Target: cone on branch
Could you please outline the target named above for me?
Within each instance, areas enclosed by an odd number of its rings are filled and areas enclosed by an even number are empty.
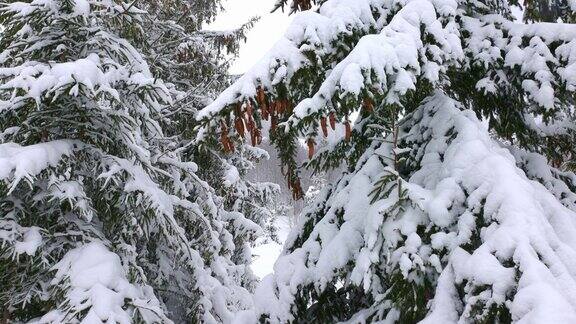
[[[336,117],[334,112],[330,112],[329,116],[330,128],[331,126],[332,130],[335,130],[336,128]]]
[[[366,112],[371,113],[373,110],[374,106],[372,100],[368,98],[364,98],[363,103],[363,108],[364,108]]]
[[[293,106],[291,101],[287,99],[284,100],[285,110],[287,114],[292,114],[293,110]]]
[[[347,142],[350,141],[351,135],[351,127],[350,122],[348,119],[345,123],[345,139]]]
[[[275,106],[276,112],[280,115],[284,114],[285,110],[285,108],[284,104],[282,100],[278,100],[274,102]]]
[[[243,119],[240,117],[236,117],[235,120],[235,128],[238,134],[243,138],[244,138],[245,134],[244,135],[245,130],[244,123]]]
[[[313,155],[314,157],[315,149],[315,144],[316,144],[313,138],[309,138],[307,142],[308,148],[308,159],[312,159]]]
[[[240,117],[242,114],[242,105],[241,103],[237,103],[234,107],[234,112],[235,116]]]
[[[261,145],[262,143],[262,137],[261,130],[257,128],[255,129],[256,135],[256,141],[257,145]]]
[[[251,142],[252,146],[256,146],[261,144],[262,140],[261,132],[260,129],[253,127],[251,133]]]
[[[264,120],[269,120],[269,112],[267,107],[265,106],[267,105],[262,105],[260,106],[261,108],[262,119]]]
[[[252,116],[248,116],[247,123],[246,121],[247,128],[250,133],[252,133],[254,128],[255,128],[255,124],[253,119]]]
[[[326,137],[328,136],[327,124],[327,120],[326,117],[322,116],[320,121],[322,132],[325,138]]]
[[[224,122],[225,121],[221,121],[221,130],[220,141],[223,148],[223,151],[226,153],[233,151],[234,149],[233,145],[231,141],[228,136],[228,128]]]
[[[257,93],[256,97],[257,103],[261,106],[265,105],[266,101],[266,95],[264,89],[260,86],[258,86],[257,89]]]
[[[245,105],[245,109],[246,113],[248,116],[252,116],[253,114],[253,109],[252,104],[250,100],[248,100]]]
[[[303,195],[303,193],[299,179],[298,179],[292,183],[292,190],[293,198],[294,200],[298,200],[302,199]]]

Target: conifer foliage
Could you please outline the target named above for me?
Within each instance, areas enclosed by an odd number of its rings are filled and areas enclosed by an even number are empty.
[[[256,167],[258,161],[269,158],[266,151],[237,142],[233,150],[222,151],[217,141],[196,143],[195,138],[195,114],[212,101],[215,96],[229,85],[230,57],[237,54],[238,43],[244,39],[246,31],[253,26],[258,18],[253,18],[237,29],[221,31],[203,30],[203,24],[212,21],[218,12],[220,1],[155,1],[141,2],[142,8],[146,9],[148,19],[143,22],[147,36],[151,41],[143,44],[146,56],[153,72],[167,82],[174,101],[162,111],[163,119],[163,127],[183,160],[194,161],[198,164],[198,176],[209,185],[222,200],[222,204],[227,211],[241,213],[246,218],[258,225],[261,229],[242,226],[242,222],[230,220],[228,229],[233,236],[234,248],[231,258],[235,264],[249,265],[252,260],[251,246],[254,242],[257,235],[269,233],[262,229],[275,230],[271,225],[275,207],[275,199],[280,191],[278,185],[267,182],[256,182],[247,180],[247,173]],[[253,288],[258,280],[246,269],[242,283],[248,288]],[[178,296],[174,296],[177,300],[182,301]]]
[[[308,143],[311,160],[305,165],[319,172],[347,164],[338,182],[327,186],[305,210],[275,266],[274,274],[264,279],[255,294],[255,307],[239,317],[250,322],[336,322],[461,323],[476,322],[487,323],[520,321],[542,323],[576,321],[576,183],[576,176],[562,167],[576,155],[574,96],[576,81],[576,25],[558,23],[513,22],[510,2],[502,0],[320,0],[318,9],[297,13],[289,30],[265,58],[198,114],[204,136],[220,139],[226,148],[243,132],[232,124],[239,118],[253,119],[258,127],[268,127],[295,197],[301,197],[294,151],[302,137]],[[321,137],[337,128],[344,130],[339,142],[315,148]],[[292,8],[298,10],[300,1],[293,1]]]
[[[176,20],[156,20],[157,26],[168,26],[179,35],[158,33],[151,38],[153,15],[150,4],[109,0],[34,0],[0,4],[0,23],[4,28],[0,40],[0,171],[0,305],[5,320],[18,322],[32,320],[39,323],[122,323],[139,322],[152,323],[191,322],[214,323],[230,321],[233,313],[250,305],[249,290],[254,282],[246,261],[236,262],[237,244],[243,244],[261,230],[257,224],[249,220],[238,210],[226,209],[226,201],[200,176],[199,166],[181,151],[186,135],[175,126],[170,112],[177,104],[179,89],[170,71],[152,58],[163,59],[160,54],[151,52],[155,40],[164,45],[178,42],[183,30]],[[202,2],[214,11],[216,2]],[[196,27],[205,19],[199,12]]]
[[[554,22],[561,21],[567,23],[574,23],[576,20],[575,10],[576,12],[576,2],[572,0],[547,0],[541,1],[527,0],[523,2],[525,9],[524,19],[528,21],[541,21]]]

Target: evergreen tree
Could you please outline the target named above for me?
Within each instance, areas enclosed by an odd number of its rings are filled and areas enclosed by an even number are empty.
[[[347,165],[339,180],[329,186],[307,207],[275,266],[275,274],[266,278],[255,293],[255,308],[240,317],[256,322],[364,322],[487,323],[521,321],[544,323],[576,321],[576,241],[576,175],[558,168],[566,158],[576,156],[574,111],[576,26],[567,24],[519,23],[512,21],[509,2],[501,0],[456,1],[452,0],[320,0],[318,9],[297,14],[290,29],[265,58],[198,114],[204,137],[220,138],[223,146],[241,135],[231,123],[238,118],[253,118],[269,128],[296,198],[302,196],[294,153],[299,138],[307,140],[312,159],[305,165],[319,172]],[[345,133],[339,142],[316,149],[317,139],[340,126]],[[293,10],[310,8],[311,1],[292,1]]]
[[[150,50],[155,44],[148,33],[153,17],[135,4],[109,0],[34,0],[0,4],[0,23],[4,28],[0,40],[0,174],[3,181],[0,190],[0,302],[6,320],[47,323],[104,322],[198,322],[207,323],[228,322],[236,311],[250,306],[249,291],[253,278],[246,263],[235,262],[236,240],[253,237],[261,228],[238,211],[226,209],[226,202],[200,175],[199,164],[190,161],[180,148],[185,137],[177,136],[168,113],[180,98],[173,98],[178,89],[166,68],[151,59]],[[161,21],[179,31],[177,22]],[[208,16],[213,14],[216,2],[212,2]]]
[[[247,172],[255,168],[259,161],[268,158],[268,153],[261,149],[245,146],[238,142],[235,150],[220,151],[218,141],[197,143],[195,139],[196,135],[194,127],[197,123],[194,117],[198,110],[210,103],[217,94],[229,85],[230,58],[237,55],[239,42],[245,39],[245,33],[256,23],[257,17],[252,19],[237,29],[224,31],[202,30],[204,24],[212,21],[219,10],[220,1],[210,0],[206,1],[146,1],[142,4],[149,14],[149,19],[145,21],[146,34],[151,40],[143,50],[149,58],[151,67],[169,86],[175,101],[163,111],[164,121],[163,127],[177,144],[177,150],[184,160],[197,162],[199,166],[198,174],[202,180],[206,181],[218,196],[222,197],[226,211],[239,212],[262,228],[256,232],[243,230],[239,231],[231,222],[229,230],[234,236],[235,250],[231,259],[237,264],[249,265],[252,260],[250,246],[255,242],[255,235],[274,235],[275,230],[272,224],[276,198],[279,192],[278,185],[266,182],[254,182],[247,179]],[[256,278],[247,272],[243,279],[246,287],[251,288],[256,284]]]

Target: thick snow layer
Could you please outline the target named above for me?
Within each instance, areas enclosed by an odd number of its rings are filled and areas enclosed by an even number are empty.
[[[492,65],[497,67],[500,61],[504,60],[504,66],[512,68],[519,67],[523,78],[522,86],[532,100],[538,105],[551,110],[555,106],[556,92],[561,87],[554,87],[555,84],[561,84],[567,91],[574,91],[576,84],[573,72],[576,67],[576,28],[575,24],[549,23],[541,23],[525,24],[509,21],[500,16],[490,15],[479,19],[468,17],[463,17],[463,25],[470,33],[470,37],[462,40],[466,43],[465,52],[470,55],[475,63],[487,67]],[[477,86],[489,93],[494,84],[483,79]],[[506,76],[500,74],[499,86],[508,86],[509,82]]]
[[[256,95],[256,87],[260,85],[269,90],[282,79],[289,80],[295,72],[304,66],[311,64],[304,54],[310,51],[318,55],[334,52],[333,41],[342,35],[365,34],[372,28],[381,29],[385,17],[400,5],[404,6],[388,26],[384,27],[379,37],[375,35],[367,35],[354,50],[355,54],[342,63],[325,83],[317,97],[327,96],[326,90],[331,89],[338,83],[344,87],[343,92],[355,93],[359,92],[360,68],[365,72],[374,67],[379,82],[387,82],[382,70],[391,71],[395,65],[407,65],[408,61],[415,63],[414,56],[422,45],[419,38],[420,30],[420,23],[426,25],[426,32],[435,38],[445,51],[456,57],[462,56],[458,36],[449,34],[453,32],[453,26],[449,24],[445,29],[435,19],[436,15],[454,14],[457,2],[448,0],[427,1],[421,0],[402,1],[392,0],[333,0],[324,2],[318,12],[308,11],[297,14],[285,35],[269,52],[263,59],[226,90],[212,103],[196,115],[199,120],[216,114],[232,103],[241,102]],[[401,92],[410,87],[414,80],[401,70],[395,91]],[[437,78],[439,65],[432,63],[421,68],[426,76],[433,80]],[[387,51],[377,52],[383,46],[387,46]],[[280,78],[275,72],[279,69],[283,71]],[[440,51],[432,51],[438,60]],[[391,56],[397,56],[396,60],[389,60]],[[411,43],[414,37],[417,44]]]
[[[298,14],[285,35],[263,59],[197,115],[197,119],[206,119],[235,104],[255,97],[257,87],[261,86],[275,96],[273,85],[283,83],[290,90],[292,77],[304,68],[317,68],[329,54],[343,51],[334,47],[335,39],[344,35],[358,37],[358,41],[343,60],[335,60],[320,88],[308,98],[298,103],[290,122],[295,123],[307,116],[319,112],[326,113],[333,108],[332,101],[347,94],[357,97],[366,91],[386,94],[386,102],[395,103],[408,90],[413,88],[416,78],[424,77],[434,83],[443,81],[439,77],[450,66],[460,69],[476,65],[485,67],[487,74],[475,85],[478,90],[487,94],[509,88],[513,77],[521,78],[522,89],[534,104],[549,110],[557,108],[560,87],[572,92],[576,87],[576,40],[576,28],[573,24],[547,23],[524,24],[507,20],[500,15],[489,15],[478,17],[461,16],[461,22],[455,19],[460,3],[452,0],[379,0],[346,1],[333,0],[324,2],[317,12],[308,11]],[[567,119],[565,111],[556,111],[554,130],[541,123],[533,123],[535,131],[558,134],[565,132],[565,128],[559,127],[556,122]],[[526,116],[526,122],[531,123],[532,116]],[[515,73],[505,74],[508,69],[514,69]],[[217,127],[218,123],[212,120],[212,126]],[[390,14],[393,18],[385,25]]]
[[[461,110],[449,99],[437,95],[422,113],[423,119],[422,128],[413,128],[411,135],[420,138],[422,129],[430,128],[432,137],[422,158],[429,162],[409,180],[429,190],[436,188],[427,200],[434,202],[445,193],[451,195],[455,202],[461,201],[464,206],[487,224],[480,232],[482,242],[470,254],[459,247],[450,247],[451,240],[445,240],[447,250],[451,251],[444,271],[449,270],[454,277],[456,285],[466,281],[467,286],[488,285],[492,287],[492,297],[470,296],[499,304],[506,302],[510,308],[513,320],[538,323],[551,322],[572,322],[576,320],[576,264],[573,260],[576,256],[576,213],[566,208],[539,182],[529,180],[516,165],[516,161],[509,151],[494,142],[476,119],[473,112]],[[433,313],[454,313],[462,307],[454,297],[452,303],[433,302]],[[458,216],[458,207],[452,202],[449,209],[441,208],[448,217]],[[453,127],[458,136],[445,148],[447,131]],[[460,321],[468,317],[474,306],[469,300],[460,316]],[[474,231],[476,224],[460,225],[458,231]],[[428,205],[423,211],[430,214],[435,208]],[[447,295],[442,291],[446,287],[439,286],[436,294]],[[516,267],[503,265],[510,260]],[[440,187],[449,180],[450,186]],[[562,313],[558,315],[558,307],[563,308]],[[431,118],[430,111],[436,111]],[[451,319],[456,322],[458,316]],[[442,160],[438,153],[444,155]]]
[[[92,53],[85,58],[70,62],[48,64],[37,62],[30,62],[14,68],[0,68],[0,75],[6,77],[14,76],[13,78],[1,85],[0,89],[21,89],[27,94],[21,98],[30,98],[40,102],[41,98],[47,94],[60,95],[64,89],[68,89],[70,95],[77,96],[82,88],[86,91],[95,95],[101,92],[107,93],[116,100],[120,100],[118,91],[114,88],[117,82],[126,81],[135,86],[145,86],[154,83],[154,78],[148,73],[134,73],[128,69],[120,66],[112,67],[110,62],[102,59],[96,54]],[[8,106],[4,107],[0,105],[1,109],[11,109]],[[8,100],[4,105],[12,103]]]
[[[14,91],[11,98],[4,98],[0,102],[0,110],[14,110],[31,101],[38,103],[47,98],[54,100],[63,95],[95,97],[105,97],[119,101],[123,90],[137,91],[144,87],[150,87],[153,99],[161,98],[163,102],[171,102],[168,88],[159,80],[152,75],[146,62],[140,53],[128,41],[108,32],[98,22],[103,16],[99,15],[96,20],[85,20],[89,25],[79,25],[80,33],[90,33],[90,38],[82,52],[82,56],[68,61],[51,60],[41,61],[30,59],[23,61],[9,62],[8,60],[16,54],[30,55],[36,51],[53,51],[48,46],[54,45],[52,38],[61,37],[60,27],[46,28],[40,33],[32,33],[29,26],[25,24],[19,32],[19,37],[26,40],[6,48],[0,55],[0,61],[4,66],[0,68],[0,77],[5,80],[0,86],[2,90]],[[75,0],[64,3],[50,0],[34,0],[29,3],[21,2],[10,3],[2,7],[2,11],[16,19],[14,21],[30,19],[37,20],[39,16],[49,24],[58,25],[54,22],[81,16],[86,17],[91,14],[91,6],[110,16],[121,14],[129,8],[132,13],[140,12],[135,6],[107,1]],[[64,42],[56,47],[55,51],[64,50],[66,46]],[[72,11],[62,8],[72,4]]]
[[[21,146],[15,143],[10,143],[0,144],[0,180],[11,181],[12,185],[13,190],[21,179],[27,179],[31,180],[48,167],[55,167],[63,157],[71,155],[75,147],[78,143],[71,141],[61,140],[26,146]]]
[[[25,253],[30,256],[34,255],[42,243],[42,237],[40,232],[40,228],[36,227],[30,227],[25,230],[21,241],[15,242],[14,246],[14,250],[17,255]]]
[[[260,240],[257,241],[252,251],[255,257],[251,265],[251,269],[257,277],[261,279],[273,272],[273,267],[275,262],[282,251],[284,241],[285,242],[291,226],[289,217],[279,217],[274,221],[274,225],[277,229],[277,242],[265,237],[265,241]]]
[[[550,167],[546,158],[539,154],[529,152],[513,147],[509,147],[509,149],[516,159],[517,163],[526,173],[528,177],[541,183],[565,206],[576,213],[576,175],[571,172],[563,171]]]
[[[362,73],[366,74],[365,78],[369,80],[376,80],[375,87],[386,94],[386,103],[398,103],[398,98],[415,87],[416,77],[423,73],[432,83],[437,82],[439,78],[437,65],[432,59],[421,66],[422,52],[434,49],[432,57],[447,61],[461,59],[463,54],[458,37],[451,25],[444,27],[439,23],[435,6],[430,1],[420,0],[414,0],[405,5],[383,29],[378,35],[368,35],[361,38],[351,53],[334,68],[313,97],[302,101],[295,107],[292,119],[298,120],[326,108],[336,92],[340,90],[340,97],[349,94],[358,95],[366,85]],[[422,41],[421,28],[437,41],[440,46],[428,47]]]
[[[374,294],[384,293],[385,288],[372,281],[371,269],[377,267],[389,272],[398,268],[407,280],[414,277],[421,264],[428,264],[438,270],[439,279],[426,323],[470,321],[476,302],[499,305],[506,303],[514,321],[541,323],[552,321],[567,323],[576,319],[576,213],[568,209],[540,183],[529,179],[517,165],[517,161],[510,151],[493,140],[473,112],[464,110],[456,103],[439,92],[415,113],[418,121],[405,136],[408,143],[426,143],[423,150],[416,153],[421,165],[405,184],[413,205],[397,218],[387,219],[382,216],[394,201],[393,195],[370,204],[369,193],[387,167],[378,157],[391,148],[387,144],[368,150],[355,172],[343,178],[334,188],[320,219],[304,242],[286,251],[275,264],[274,274],[265,278],[255,294],[256,311],[240,313],[237,321],[253,320],[263,313],[270,315],[272,321],[286,322],[293,319],[290,310],[298,291],[304,286],[312,285],[321,291],[343,271],[348,272],[346,283],[360,286]],[[308,219],[304,218],[288,238],[287,247],[293,246]],[[432,239],[431,245],[424,244],[416,231],[417,226],[427,227]],[[473,287],[488,287],[490,294],[475,294]],[[463,285],[467,295],[463,298],[455,293]],[[336,221],[339,211],[343,211],[343,224]],[[472,235],[479,235],[480,242],[472,243]],[[347,267],[350,261],[355,261],[352,270]],[[485,223],[477,230],[477,222]]]
[[[54,266],[56,274],[52,281],[52,285],[70,285],[70,289],[66,293],[70,309],[70,314],[54,311],[48,313],[33,323],[61,323],[70,321],[70,316],[74,316],[76,312],[87,311],[81,321],[83,323],[120,323],[125,324],[132,323],[134,307],[126,307],[125,300],[129,300],[136,305],[143,306],[139,310],[145,318],[153,319],[158,314],[163,314],[158,302],[153,296],[150,288],[137,287],[129,282],[126,277],[124,268],[118,256],[110,251],[101,242],[92,242],[68,252],[60,262]],[[165,318],[158,318],[158,320],[168,320]]]
[[[246,218],[240,212],[228,212],[220,209],[219,202],[215,201],[218,197],[211,196],[212,190],[207,183],[197,179],[199,188],[195,201],[179,197],[164,190],[143,168],[132,161],[111,156],[105,156],[110,168],[100,176],[106,181],[113,181],[115,174],[126,174],[125,191],[136,195],[140,203],[144,203],[156,211],[155,223],[157,227],[165,231],[165,235],[172,238],[176,244],[172,245],[181,250],[178,262],[193,269],[194,288],[200,291],[197,303],[205,310],[200,316],[203,323],[229,322],[236,310],[250,308],[249,291],[237,283],[244,277],[251,275],[244,264],[234,264],[223,250],[235,248],[234,236],[224,229],[227,224],[241,235],[248,233],[257,233],[261,230],[259,226]],[[178,209],[185,211],[189,217],[193,217],[203,229],[203,250],[192,243],[182,245],[181,242],[188,242],[187,233],[179,221]],[[175,268],[169,263],[162,263],[160,271],[169,273],[165,276],[171,278]],[[198,166],[193,163],[181,163],[182,170],[192,173]],[[207,261],[202,253],[210,253]],[[218,213],[218,218],[208,213]],[[186,283],[189,278],[181,278]]]

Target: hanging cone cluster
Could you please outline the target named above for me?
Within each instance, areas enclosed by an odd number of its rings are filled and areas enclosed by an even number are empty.
[[[257,91],[256,101],[258,105],[260,108],[263,120],[269,120],[270,113],[268,109],[268,105],[265,92],[263,88],[260,86],[258,86]]]
[[[234,128],[237,134],[243,139],[245,138],[245,133],[249,132],[252,146],[256,146],[262,144],[262,137],[260,128],[255,124],[253,107],[251,102],[247,101],[244,105],[239,104],[234,107]],[[229,128],[224,120],[220,120],[220,141],[224,152],[232,152],[235,150],[233,141],[230,139],[229,132]]]
[[[241,137],[244,138],[244,122],[243,118],[239,117],[236,117],[235,120],[234,125],[235,123],[235,128],[238,134],[240,134]]]
[[[289,99],[279,99],[269,100],[265,88],[259,85],[256,89],[256,96],[234,105],[232,110],[233,120],[233,128],[235,132],[240,138],[245,139],[246,132],[249,134],[251,146],[257,146],[262,144],[262,125],[261,120],[270,121],[270,133],[274,133],[277,130],[280,119],[284,119],[291,115],[293,111],[293,106]],[[226,153],[235,151],[234,142],[230,135],[228,123],[224,119],[220,119],[220,139],[222,150]],[[300,181],[293,171],[284,174],[287,180],[287,184],[293,195],[293,199],[302,199],[303,193]],[[309,143],[310,156],[314,156],[314,149],[315,141]],[[260,118],[257,123],[255,118]]]
[[[262,144],[262,135],[261,124],[255,124],[254,115],[258,113],[262,120],[270,121],[270,132],[273,133],[277,130],[280,118],[285,119],[292,115],[294,107],[289,99],[281,99],[269,100],[265,89],[261,86],[257,86],[255,98],[246,100],[243,104],[236,104],[233,109],[234,121],[234,129],[239,136],[244,140],[246,131],[250,134],[250,142],[253,147]],[[332,130],[336,130],[337,117],[335,111],[330,111],[327,116],[320,117],[320,126],[322,133],[325,138],[328,136],[328,124]],[[234,152],[234,145],[229,135],[229,128],[224,121],[220,121],[221,142],[224,152]],[[303,193],[299,181],[288,180],[288,187],[292,189],[294,197],[303,198]],[[348,143],[351,139],[352,132],[350,120],[347,118],[343,125],[345,130],[344,139]],[[315,147],[316,143],[313,138],[309,138],[306,143],[308,151],[308,159],[312,159],[315,153]],[[373,109],[373,104],[372,100],[366,98],[363,102],[363,107],[370,113]],[[286,176],[286,178],[295,176],[289,172]],[[258,111],[255,111],[252,102],[256,104]]]

